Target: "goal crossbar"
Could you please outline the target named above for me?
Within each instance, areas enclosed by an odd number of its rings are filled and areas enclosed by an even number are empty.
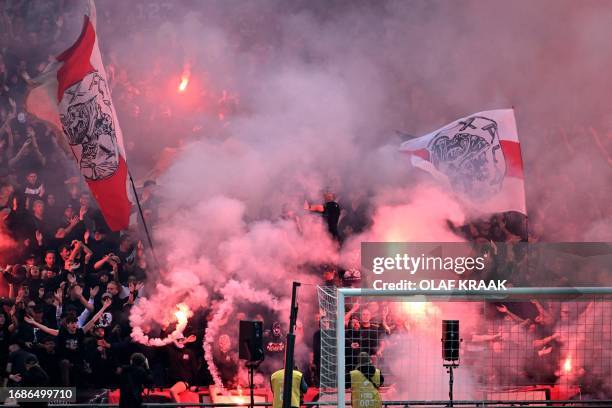
[[[434,298],[439,301],[446,299],[493,300],[500,300],[514,297],[533,296],[608,296],[612,295],[612,287],[511,287],[505,290],[382,290],[359,288],[339,288],[335,291],[337,295],[336,312],[336,343],[337,361],[342,362],[345,358],[345,334],[344,330],[345,302],[346,297],[417,297]],[[337,369],[337,407],[345,407],[345,398],[346,374],[344,369]]]

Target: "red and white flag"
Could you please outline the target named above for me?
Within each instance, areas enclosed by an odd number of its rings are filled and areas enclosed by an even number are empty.
[[[126,158],[122,134],[112,101],[105,71],[102,62],[97,38],[95,8],[92,0],[89,0],[89,12],[85,17],[82,31],[76,42],[69,48],[56,57],[40,76],[32,80],[32,86],[26,98],[26,108],[29,112],[61,129],[79,167],[109,227],[115,232],[129,227],[131,204],[128,183]]]
[[[513,109],[501,109],[481,112],[459,119],[429,134],[402,143],[400,150],[409,154],[413,165],[427,171],[461,197],[463,202],[472,206],[475,210],[488,213],[511,211],[518,211],[526,215],[523,164]]]

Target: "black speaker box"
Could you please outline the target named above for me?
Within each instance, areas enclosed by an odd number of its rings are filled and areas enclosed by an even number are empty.
[[[263,335],[263,322],[259,321],[240,321],[239,330],[239,358],[243,360],[252,361],[264,361]]]
[[[459,320],[442,320],[442,353],[444,361],[455,361],[459,360],[459,349],[460,345],[459,330]]]

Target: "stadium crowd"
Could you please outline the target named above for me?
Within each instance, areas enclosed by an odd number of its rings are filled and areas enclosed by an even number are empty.
[[[133,353],[140,352],[148,357],[156,385],[170,385],[180,380],[202,385],[211,383],[200,345],[209,310],[198,311],[183,340],[162,348],[148,348],[131,342],[128,318],[132,305],[145,295],[144,284],[151,267],[140,230],[115,233],[110,231],[77,172],[76,166],[55,141],[54,130],[25,112],[24,101],[29,78],[36,76],[59,50],[57,44],[67,44],[64,22],[71,17],[67,1],[13,1],[2,3],[0,33],[0,257],[4,263],[0,287],[0,367],[5,385],[22,384],[32,366],[37,365],[47,373],[49,385],[56,385],[106,388],[118,386],[117,368],[127,364]],[[359,353],[364,351],[380,359],[377,363],[384,369],[385,348],[392,334],[414,330],[401,313],[390,305],[368,303],[347,308],[347,369],[351,368]],[[505,306],[497,305],[500,320],[507,317],[533,336],[532,345],[535,358],[548,359],[557,354],[563,340],[554,327],[564,310],[553,311],[534,301],[532,308],[523,310],[528,318],[521,318]],[[307,205],[309,211],[321,213],[327,222],[329,233],[340,242],[349,235],[363,231],[370,220],[367,203],[356,199],[340,205],[332,194],[326,193],[323,204]],[[509,212],[462,226],[449,224],[449,228],[467,239],[478,243],[501,242],[524,242],[528,240],[525,220]],[[108,74],[119,111],[139,116],[152,127],[156,117],[166,115],[163,110],[142,114],[138,99],[147,97],[147,91],[135,85],[109,54]],[[235,382],[237,358],[229,346],[231,340],[223,335],[218,339],[215,357],[228,382]],[[343,270],[332,265],[319,268],[324,285],[345,286],[358,285],[360,277],[359,270]],[[321,329],[305,341],[311,351],[305,372],[311,386],[319,382]],[[160,200],[155,191],[155,180],[146,180],[139,194],[145,218],[155,223]],[[500,353],[508,351],[498,343],[510,344],[515,327],[507,332],[474,335],[470,342]],[[521,261],[521,253],[512,251],[500,251],[499,262],[492,277],[499,278],[512,273],[512,266]],[[235,108],[236,100],[223,91],[218,97],[218,118],[223,121]],[[165,1],[152,13],[139,1],[142,11],[131,18],[155,19],[164,14]],[[548,375],[536,380],[554,382],[556,366],[547,360]],[[323,326],[330,323],[319,313],[306,326]],[[269,327],[272,345],[279,343],[280,327]],[[119,29],[127,24],[108,21],[105,30]]]
[[[32,362],[46,372],[48,385],[103,387],[117,385],[117,368],[129,363],[129,357],[140,348],[130,341],[129,311],[143,291],[149,265],[139,230],[116,233],[110,231],[90,195],[73,162],[57,143],[53,129],[26,112],[25,99],[29,80],[42,72],[46,65],[70,40],[64,21],[81,18],[74,15],[71,1],[10,1],[0,4],[0,255],[3,263],[0,281],[0,363],[4,385],[28,384],[27,374]],[[144,217],[154,223],[159,202],[155,192],[155,181],[147,180],[139,192]],[[111,62],[107,67],[119,104],[127,98],[130,87],[123,73]],[[150,14],[142,11],[133,18],[151,18]],[[157,383],[166,384],[164,378]]]

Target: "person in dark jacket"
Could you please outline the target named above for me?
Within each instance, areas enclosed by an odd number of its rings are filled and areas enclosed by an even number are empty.
[[[38,359],[35,355],[31,354],[25,358],[25,372],[18,384],[19,387],[44,387],[49,385],[49,377],[45,371],[40,367]],[[20,402],[19,407],[48,407],[47,402]]]
[[[153,381],[149,366],[148,361],[144,355],[140,353],[133,353],[130,359],[130,365],[121,367],[120,380],[120,397],[119,408],[137,408],[141,407],[143,402],[142,395],[145,385],[151,385]]]

